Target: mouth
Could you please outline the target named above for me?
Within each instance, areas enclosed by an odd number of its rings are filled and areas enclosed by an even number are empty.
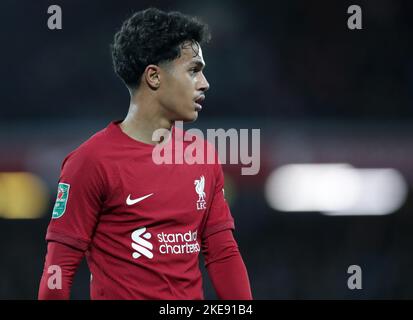
[[[201,94],[203,95],[198,96],[195,100],[195,110],[198,111],[202,110],[202,105],[201,105],[202,103],[205,99],[205,95]]]

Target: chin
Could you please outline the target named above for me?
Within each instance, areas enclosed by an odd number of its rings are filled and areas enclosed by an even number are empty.
[[[190,121],[192,122],[197,120],[198,116],[198,112],[196,111],[195,111],[193,116],[191,120]]]
[[[178,120],[185,122],[191,122],[196,121],[198,117],[198,113],[197,111],[193,111],[193,112],[189,114],[183,115],[176,120],[180,121]]]
[[[199,111],[194,111],[194,117],[192,121],[196,121],[197,120],[199,115]]]

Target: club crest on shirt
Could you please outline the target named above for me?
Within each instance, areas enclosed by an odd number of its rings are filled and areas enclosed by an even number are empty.
[[[198,199],[196,203],[197,210],[202,210],[206,209],[206,203],[205,199],[206,195],[204,191],[205,185],[205,177],[202,175],[199,180],[194,180],[195,190],[198,195]]]
[[[53,209],[52,218],[55,219],[60,218],[65,212],[69,194],[70,184],[63,183],[59,183],[58,186],[57,196],[55,204]]]

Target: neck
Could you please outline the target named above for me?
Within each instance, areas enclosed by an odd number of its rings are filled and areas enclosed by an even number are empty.
[[[163,141],[153,141],[153,135],[154,131],[161,129],[171,130],[174,122],[161,115],[160,106],[147,96],[145,99],[137,94],[131,98],[128,114],[124,120],[120,125],[121,130],[130,137],[138,141],[149,144],[157,144]],[[165,139],[169,139],[168,135]]]

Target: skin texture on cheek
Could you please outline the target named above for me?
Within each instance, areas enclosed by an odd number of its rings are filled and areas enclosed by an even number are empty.
[[[158,92],[161,104],[167,114],[170,120],[174,120],[192,121],[196,120],[198,113],[195,108],[195,104],[194,99],[200,94],[201,88],[197,88],[199,81],[204,85],[199,73],[201,70],[198,64],[205,65],[202,54],[201,48],[197,45],[188,43],[183,46],[181,50],[181,55],[176,59],[161,66],[162,70],[160,92]]]
[[[194,109],[194,101],[193,103],[195,89],[194,80],[190,76],[185,65],[178,63],[183,61],[177,61],[175,65],[171,66],[171,68],[165,72],[162,80],[163,90],[162,94],[163,106],[174,115],[175,120],[192,121],[196,119],[197,113]]]

